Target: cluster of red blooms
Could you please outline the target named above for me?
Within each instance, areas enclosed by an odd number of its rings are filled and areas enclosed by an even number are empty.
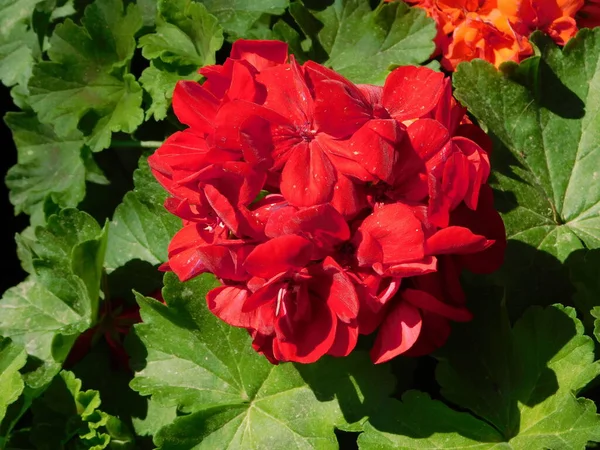
[[[356,85],[331,70],[311,61],[299,66],[281,41],[236,41],[225,64],[201,68],[204,84],[184,80],[176,86],[172,103],[177,116],[188,128],[171,136],[148,160],[154,175],[172,196],[164,206],[183,220],[183,227],[168,246],[169,261],[164,267],[186,280],[209,271],[223,283],[207,295],[208,308],[226,323],[249,330],[254,348],[274,363],[281,361],[313,362],[324,355],[345,356],[355,348],[359,334],[378,332],[371,355],[374,362],[384,362],[400,354],[427,354],[444,343],[450,331],[450,321],[470,321],[458,276],[463,267],[478,273],[494,271],[502,263],[506,236],[503,223],[493,206],[492,191],[486,183],[490,170],[488,137],[465,116],[465,110],[452,98],[450,81],[444,75],[422,67],[399,67],[388,76],[384,86]]]
[[[577,33],[579,27],[591,28],[600,25],[600,0],[405,0],[408,4],[425,9],[428,15],[436,21],[438,32],[436,38],[436,54],[442,54],[442,65],[448,70],[454,70],[460,62],[479,58],[489,61],[497,67],[502,63],[508,61],[518,62],[534,53],[528,38],[533,31],[540,30],[547,34],[559,45],[563,45]]]

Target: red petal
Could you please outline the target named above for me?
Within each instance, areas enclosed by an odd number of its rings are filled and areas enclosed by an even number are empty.
[[[280,339],[276,339],[274,343],[274,354],[276,358],[282,361],[291,361],[303,363],[312,363],[316,361],[328,352],[331,348],[335,340],[337,328],[337,319],[332,311],[324,305],[317,304],[310,322],[289,322],[283,317],[276,321],[275,327],[278,335],[289,336],[294,336],[289,340],[284,341]]]
[[[419,155],[422,160],[427,162],[438,154],[450,138],[448,131],[445,127],[438,122],[432,119],[425,118],[417,120],[407,127],[407,132],[414,149]],[[438,162],[433,162],[433,167],[437,166]]]
[[[189,126],[199,133],[210,133],[214,128],[214,122],[220,102],[217,98],[196,82],[183,80],[177,83],[173,94],[173,109],[179,121]]]
[[[388,313],[384,321],[380,327],[375,343],[370,353],[372,361],[377,364],[385,362],[405,352],[413,346],[419,336],[422,322],[419,310],[409,303],[405,302],[397,302]]]
[[[247,271],[252,275],[267,279],[289,270],[298,270],[305,266],[309,261],[313,250],[313,244],[303,237],[294,235],[285,235],[270,240],[257,246],[248,256],[244,264]]]
[[[365,97],[365,98],[372,109],[374,118],[382,118],[386,119],[390,117],[387,111],[384,109],[382,104],[383,88],[382,86],[369,85],[365,84],[358,84],[357,87]]]
[[[391,276],[401,278],[423,275],[437,270],[437,260],[435,257],[427,256],[420,261],[405,263],[388,267],[385,271],[381,268],[381,274],[385,274],[385,276]],[[374,270],[378,270],[374,264]]]
[[[482,184],[486,183],[490,172],[490,164],[488,154],[477,144],[469,139],[458,137],[454,137],[453,142],[457,147],[467,158],[469,165],[469,185],[464,200],[469,208],[474,210],[477,206],[480,188]]]
[[[436,314],[426,311],[422,311],[422,328],[418,340],[404,355],[408,357],[415,357],[427,355],[441,347],[447,340],[451,331],[450,323],[447,319]]]
[[[243,311],[243,307],[248,298],[249,293],[247,289],[236,286],[220,286],[208,292],[206,299],[209,310],[223,321],[233,326],[246,328],[253,327],[255,320],[254,314]]]
[[[289,203],[296,206],[311,206],[327,202],[331,199],[336,178],[335,169],[319,145],[314,141],[309,144],[296,146],[285,166],[282,173],[281,192]]]
[[[482,185],[477,210],[473,211],[468,208],[464,205],[460,205],[456,210],[452,212],[451,221],[452,225],[464,226],[476,233],[486,236],[486,238],[494,240],[494,244],[482,252],[472,254],[464,255],[457,257],[461,265],[474,273],[490,273],[496,270],[502,265],[507,242],[505,228],[502,219],[494,207],[494,203],[492,189],[487,185]]]
[[[366,192],[364,185],[354,183],[351,179],[340,173],[338,173],[333,196],[330,203],[347,219],[352,219],[364,209],[368,207]]]
[[[444,91],[444,74],[424,67],[404,66],[393,70],[385,81],[383,92],[383,105],[394,119],[401,121],[422,117],[434,109]]]
[[[288,45],[284,42],[272,40],[250,40],[238,39],[233,43],[229,58],[236,59],[241,59],[247,61],[260,71],[286,62],[288,54]]]
[[[247,255],[251,252],[253,247],[250,245],[237,245],[233,246],[219,245],[208,245],[197,248],[198,258],[204,268],[204,271],[212,273],[217,277],[221,279],[237,281],[244,281],[250,278],[247,272],[244,270],[243,263]]]
[[[485,236],[475,234],[468,228],[457,226],[450,226],[440,230],[426,240],[425,246],[427,254],[431,255],[448,254],[468,254],[483,251],[495,242],[487,239]]]
[[[204,267],[201,260],[199,252],[197,250],[198,247],[207,243],[201,236],[197,228],[202,225],[191,224],[184,227],[177,232],[171,241],[168,247],[169,261],[169,268],[178,276],[181,281],[187,280],[204,271]]]
[[[216,129],[211,140],[212,145],[224,150],[235,149],[246,152],[245,146],[258,144],[259,148],[252,150],[258,155],[265,155],[271,153],[274,145],[272,137],[275,128],[289,126],[287,119],[273,111],[251,102],[240,100],[225,102],[219,110],[215,118]],[[263,121],[259,121],[251,117],[263,118]]]
[[[336,335],[332,346],[326,354],[336,357],[343,357],[349,355],[355,347],[358,339],[358,326],[355,324],[346,324],[338,321],[337,326]]]
[[[273,213],[266,223],[265,230],[265,234],[271,237],[274,237],[285,234],[294,234],[301,235],[311,240],[318,248],[327,252],[332,252],[334,247],[349,239],[350,235],[350,231],[347,223],[341,214],[329,203],[297,210],[299,209],[291,207],[282,208]]]
[[[290,63],[270,68],[257,75],[257,80],[267,87],[267,96],[264,106],[280,114],[286,118],[297,127],[312,123],[313,113],[313,99],[305,80],[301,69],[294,60]]]
[[[335,312],[338,318],[342,321],[348,323],[358,316],[359,306],[358,297],[353,283],[334,259],[330,257],[326,257],[323,263],[323,271],[319,274],[313,274],[314,282],[310,285],[312,292],[320,294],[320,297],[326,299],[327,304],[331,310]]]
[[[362,241],[358,244],[357,255],[360,266],[371,265],[378,262],[385,264],[397,264],[407,262],[419,261],[425,256],[423,246],[424,236],[420,222],[409,207],[402,204],[398,203],[381,206],[375,209],[373,213],[365,219],[358,230],[363,232]],[[379,254],[378,247],[373,245],[373,240],[377,243],[383,254],[383,258],[379,260]]]
[[[350,136],[364,124],[372,118],[372,110],[359,90],[348,82],[343,82],[330,79],[315,82],[313,87],[315,94],[314,124],[318,131],[326,133],[336,138],[342,139]]]
[[[332,153],[342,156],[359,163],[367,172],[384,181],[390,182],[397,155],[396,148],[404,135],[403,127],[393,120],[376,119],[369,121],[357,131],[348,141],[344,141],[343,145],[339,145],[331,148]],[[354,176],[354,173],[344,172],[350,176]],[[360,173],[356,177],[360,179]]]
[[[473,316],[466,308],[453,306],[444,303],[432,295],[424,291],[413,289],[407,289],[401,293],[402,298],[420,309],[430,311],[439,315],[458,322],[466,322],[472,320]]]
[[[286,273],[282,273],[272,278],[265,283],[251,294],[241,309],[245,312],[250,312],[260,307],[269,303],[274,303],[277,299],[278,294],[281,289],[285,289],[287,287],[286,283],[281,283]]]

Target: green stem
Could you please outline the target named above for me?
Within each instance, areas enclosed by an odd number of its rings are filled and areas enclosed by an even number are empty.
[[[126,140],[111,140],[111,147],[116,148],[157,148],[161,146],[163,142],[161,141],[148,141]]]

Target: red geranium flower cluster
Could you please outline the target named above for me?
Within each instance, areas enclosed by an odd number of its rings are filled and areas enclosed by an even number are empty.
[[[223,283],[207,295],[208,308],[226,323],[249,330],[254,348],[272,361],[314,362],[324,355],[345,356],[355,348],[359,334],[378,332],[371,356],[379,364],[399,354],[423,355],[442,345],[450,331],[449,322],[471,319],[459,281],[459,271],[491,272],[502,263],[505,240],[504,226],[493,206],[491,189],[485,184],[490,171],[488,137],[467,119],[464,109],[453,99],[448,77],[423,67],[399,67],[388,76],[384,86],[355,85],[335,72],[311,61],[299,66],[281,41],[239,41],[235,43],[225,64],[200,69],[204,82],[179,81],[173,96],[174,112],[188,128],[171,136],[148,160],[155,176],[172,196],[164,205],[183,220],[183,227],[170,242],[168,268],[184,280],[209,271]]]
[[[497,67],[502,63],[508,61],[518,62],[534,53],[528,38],[533,31],[540,30],[547,34],[559,45],[563,45],[575,35],[579,27],[594,27],[600,25],[600,2],[596,0],[405,0],[408,4],[424,9],[436,22],[438,32],[436,38],[436,54],[442,54],[442,64],[446,70],[454,70],[460,62],[479,58],[489,61]]]

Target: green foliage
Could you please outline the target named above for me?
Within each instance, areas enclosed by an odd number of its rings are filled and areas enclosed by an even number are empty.
[[[31,105],[42,123],[51,124],[60,137],[68,136],[78,129],[83,118],[88,119],[82,128],[86,128],[86,142],[94,152],[109,147],[112,133],[117,131],[132,132],[143,122],[143,111],[141,107],[142,89],[128,69],[135,47],[135,33],[142,27],[142,16],[134,3],[125,8],[121,0],[98,0],[86,8],[81,27],[69,19],[57,26],[50,40],[49,61],[43,61],[35,65],[29,85]],[[99,47],[96,42],[104,42]]]
[[[508,296],[509,306],[518,305],[520,309],[534,298],[547,303],[567,301],[571,293],[563,263],[575,252],[585,247],[593,249],[600,245],[600,185],[595,182],[600,161],[600,151],[596,143],[600,134],[599,96],[600,92],[600,75],[596,68],[600,53],[600,30],[582,30],[562,51],[548,38],[536,33],[531,37],[541,53],[519,65],[505,63],[502,74],[489,64],[478,60],[460,65],[454,76],[456,95],[498,141],[492,163],[495,170],[491,184],[498,192],[496,198],[511,240],[504,269],[504,281],[510,289]]]
[[[436,377],[441,387],[441,393],[448,401],[473,414],[455,411],[445,404],[431,399],[425,394],[413,391],[404,394],[402,401],[392,400],[370,419],[365,432],[359,439],[360,449],[404,448],[417,449],[425,448],[530,449],[546,448],[559,449],[584,448],[587,442],[600,440],[600,417],[592,400],[577,397],[578,392],[600,373],[600,364],[594,361],[593,343],[589,337],[584,335],[582,323],[576,318],[574,309],[557,306],[531,308],[510,328],[505,307],[487,304],[478,308],[476,319],[470,324],[457,327],[449,342],[442,351]]]
[[[163,278],[158,266],[166,261],[168,244],[182,223],[163,207],[168,195],[149,170],[146,153],[182,127],[174,118],[170,100],[179,80],[203,81],[198,68],[223,63],[235,39],[281,39],[298,61],[313,60],[332,68],[357,83],[381,84],[397,65],[423,65],[440,70],[434,54],[435,23],[422,11],[399,1],[331,0],[0,0],[0,78],[20,110],[3,116],[17,150],[17,162],[4,177],[15,213],[29,216],[29,227],[17,235],[18,255],[28,278],[5,291],[0,301],[0,449],[106,449],[343,449],[358,442],[360,449],[580,449],[600,443],[600,423],[596,408],[600,363],[595,356],[600,335],[600,149],[600,30],[583,30],[562,49],[538,32],[531,36],[537,55],[518,64],[506,63],[499,70],[480,60],[461,64],[453,79],[457,97],[493,139],[491,183],[510,238],[503,270],[488,277],[464,277],[474,321],[454,326],[449,342],[432,357],[398,358],[386,365],[373,365],[364,350],[371,346],[370,337],[361,337],[356,351],[346,358],[326,357],[311,365],[285,363],[273,365],[252,349],[249,333],[220,321],[206,309],[206,293],[219,283],[207,273],[182,284],[172,273]],[[142,317],[120,348],[130,324],[138,321],[136,301]],[[161,286],[166,304],[156,300]]]
[[[93,390],[81,391],[81,381],[75,377],[72,372],[62,371],[52,382],[44,394],[32,404],[33,420],[30,439],[35,448],[41,450],[52,450],[75,447],[81,449],[100,450],[108,448],[115,448],[121,450],[131,450],[135,448],[133,438],[129,430],[115,417],[109,415],[100,410],[101,401],[99,392]]]
[[[310,39],[312,44],[311,59],[321,59],[324,51],[327,56],[324,64],[331,67],[356,83],[382,84],[391,68],[401,65],[414,65],[422,63],[429,59],[435,48],[433,40],[436,34],[436,27],[434,22],[426,16],[423,10],[408,7],[403,1],[380,5],[372,12],[368,2],[360,0],[336,0],[325,9],[312,10],[299,3],[293,3],[290,8],[290,12],[306,36]]]
[[[217,18],[232,41],[239,38],[247,38],[257,24],[264,17],[282,15],[289,4],[289,0],[202,0],[201,2],[206,6],[207,10]]]
[[[8,113],[4,120],[13,133],[13,138],[18,151],[18,163],[8,171],[5,181],[10,190],[10,201],[15,207],[15,214],[23,212],[32,216],[34,223],[44,221],[34,219],[43,214],[44,201],[49,198],[60,207],[75,207],[85,197],[85,185],[86,171],[83,155],[84,138],[80,132],[75,131],[63,138],[58,138],[51,126],[40,123],[34,114],[22,113]]]
[[[23,348],[13,343],[11,339],[0,337],[0,385],[2,388],[0,391],[0,423],[5,416],[7,406],[14,402],[18,399],[24,388],[24,383],[21,375],[19,371],[26,363],[27,354]]]
[[[167,212],[163,204],[168,195],[153,176],[149,168],[146,158],[141,158],[140,163],[140,168],[135,171],[134,178],[135,188],[124,197],[122,204],[117,207],[109,228],[106,261],[106,269],[110,272],[135,259],[148,262],[154,266],[167,260],[167,247],[171,238],[180,227],[180,219]]]
[[[88,215],[73,209],[65,209],[58,215],[51,216],[46,227],[36,229],[37,241],[31,242],[28,250],[31,254],[33,274],[25,281],[7,291],[0,302],[0,334],[23,346],[34,361],[34,369],[25,374],[25,382],[34,389],[45,387],[59,371],[76,337],[92,325],[97,315],[100,293],[100,286],[106,242],[106,229],[101,229],[95,220]]]
[[[168,307],[152,299],[138,296],[144,323],[134,327],[140,342],[133,354],[136,375],[130,386],[144,395],[152,395],[153,400],[165,406],[177,406],[184,415],[160,430],[154,441],[161,449],[234,447],[239,448],[283,448],[293,445],[309,448],[336,448],[334,427],[359,431],[361,423],[393,389],[393,379],[389,373],[389,367],[369,364],[367,355],[359,352],[346,359],[325,359],[311,366],[299,366],[291,364],[272,365],[252,349],[247,331],[226,325],[207,310],[204,298],[209,289],[216,286],[215,279],[207,274],[181,284],[169,273],[163,293]]]
[[[158,7],[158,11],[156,32],[140,37],[139,43],[144,57],[152,61],[150,66],[145,70],[140,79],[144,89],[152,96],[152,104],[146,113],[154,116],[158,120],[165,119],[176,82],[181,79],[186,79],[198,81],[200,77],[197,71],[199,67],[215,64],[215,53],[223,45],[223,33],[222,28],[218,21],[202,4],[184,0],[171,1],[167,0],[160,0]]]

